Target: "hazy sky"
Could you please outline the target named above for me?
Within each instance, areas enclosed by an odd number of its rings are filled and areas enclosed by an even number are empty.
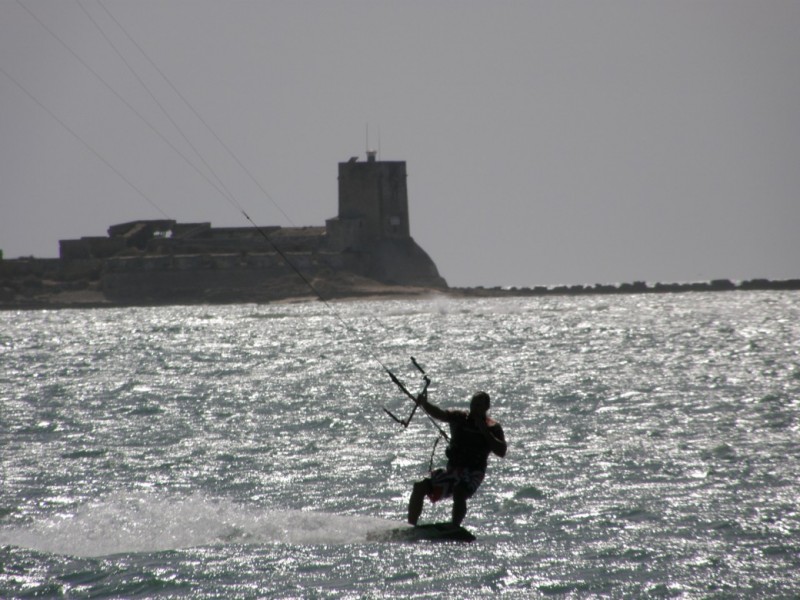
[[[166,216],[182,221],[209,221],[218,226],[248,226],[237,204],[262,225],[321,225],[337,211],[337,163],[364,153],[368,139],[383,159],[407,161],[412,234],[451,285],[505,285],[800,277],[800,0],[402,1],[0,0],[0,247],[6,256],[57,257],[59,239],[105,235],[109,224]],[[232,203],[210,183],[217,175],[234,199]]]

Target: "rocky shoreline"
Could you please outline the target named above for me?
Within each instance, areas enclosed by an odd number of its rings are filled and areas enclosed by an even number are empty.
[[[14,277],[0,267],[0,310],[48,310],[78,308],[107,308],[131,306],[151,306],[248,303],[303,302],[319,300],[332,301],[360,299],[397,298],[411,299],[435,296],[460,298],[530,297],[718,292],[761,290],[800,290],[800,279],[778,280],[757,279],[738,282],[727,280],[673,284],[636,282],[632,283],[536,287],[429,287],[387,284],[349,273],[330,273],[304,281],[295,275],[274,280],[260,289],[207,289],[200,293],[167,295],[156,297],[107,297],[99,280],[79,277],[71,280],[54,280],[28,273],[23,277]]]
[[[472,288],[450,288],[449,292],[454,295],[477,296],[555,296],[649,294],[704,292],[712,292],[766,290],[800,290],[800,279],[779,280],[757,279],[735,282],[724,278],[707,282],[673,283],[661,283],[649,284],[641,281],[633,283],[582,285],[522,288],[513,287],[509,288],[496,287],[487,289],[482,287]]]

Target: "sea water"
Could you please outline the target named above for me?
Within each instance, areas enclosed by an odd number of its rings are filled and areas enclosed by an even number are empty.
[[[726,293],[454,300],[450,299],[0,312],[0,597],[383,598],[525,598],[546,597],[787,598],[800,594],[800,293],[739,291]],[[485,482],[470,502],[465,524],[479,538],[474,544],[373,542],[371,534],[403,525],[411,484],[426,473],[437,432],[420,412],[405,429],[383,413],[383,406],[405,418],[413,406],[382,369],[387,365],[415,392],[422,382],[409,357],[414,356],[431,377],[430,400],[440,406],[465,408],[473,391],[486,390],[510,444],[506,459],[492,458]],[[423,522],[448,520],[450,503],[424,507]],[[442,464],[444,443],[435,448],[433,464]]]

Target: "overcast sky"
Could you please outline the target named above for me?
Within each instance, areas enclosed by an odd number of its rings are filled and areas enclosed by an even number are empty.
[[[800,277],[800,0],[788,0],[384,1],[0,0],[0,247],[6,256],[57,257],[59,239],[106,235],[109,224],[167,216],[182,221],[209,221],[216,226],[248,226],[239,205],[261,225],[321,225],[337,211],[337,163],[365,153],[367,137],[382,159],[407,161],[412,236],[431,256],[451,286],[531,285]]]

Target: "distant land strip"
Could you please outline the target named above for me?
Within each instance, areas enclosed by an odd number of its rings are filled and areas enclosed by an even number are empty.
[[[303,302],[316,300],[316,296],[301,280],[289,277],[267,283],[258,291],[252,285],[245,288],[209,289],[193,294],[167,295],[154,298],[138,297],[124,298],[107,296],[99,279],[87,278],[85,272],[73,278],[56,280],[25,270],[24,274],[4,269],[0,260],[0,310],[19,310],[145,306],[288,302]],[[424,298],[432,296],[462,298],[530,297],[723,292],[768,290],[775,291],[800,290],[800,279],[776,280],[756,279],[735,282],[724,278],[705,282],[649,284],[641,281],[631,283],[613,284],[540,286],[532,287],[431,287],[388,284],[348,273],[330,272],[314,278],[315,288],[325,300],[337,300],[377,298]]]
[[[717,279],[713,281],[681,283],[656,283],[651,285],[642,281],[618,284],[570,285],[526,287],[491,287],[449,288],[449,293],[453,295],[476,296],[499,296],[503,295],[520,296],[595,295],[630,294],[682,293],[693,292],[710,292],[760,290],[800,290],[800,279],[777,280],[755,279],[736,282],[726,279]]]

